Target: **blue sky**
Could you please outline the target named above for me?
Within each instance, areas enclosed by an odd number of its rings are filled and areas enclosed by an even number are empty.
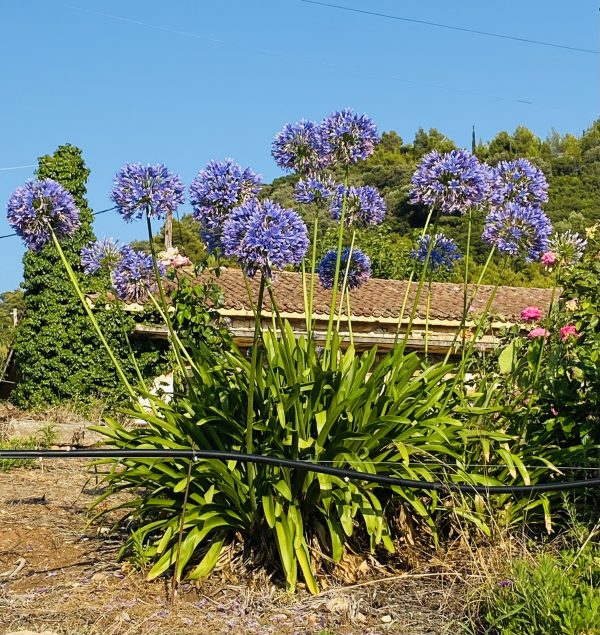
[[[36,158],[67,142],[81,147],[91,172],[87,196],[94,211],[112,206],[108,197],[114,173],[126,162],[165,163],[188,183],[209,160],[232,157],[271,179],[281,174],[269,155],[272,136],[285,122],[306,118],[318,119],[346,106],[371,115],[381,131],[393,129],[410,142],[419,126],[437,128],[462,145],[469,146],[472,124],[483,140],[523,124],[544,138],[550,129],[580,134],[598,115],[598,55],[490,37],[319,6],[298,0],[182,0],[170,3],[156,0],[4,0],[0,9],[2,76],[0,82],[1,141],[0,146],[0,199],[4,208],[11,192],[33,174],[33,168],[5,169],[37,163]],[[594,50],[599,49],[599,13],[596,0],[507,0],[503,2],[428,0],[330,0],[335,5]],[[23,248],[18,238],[0,240],[0,290],[16,288],[21,280]],[[95,234],[128,240],[145,235],[142,224],[125,225],[114,212],[96,218]],[[3,212],[0,219],[0,235],[11,233]]]

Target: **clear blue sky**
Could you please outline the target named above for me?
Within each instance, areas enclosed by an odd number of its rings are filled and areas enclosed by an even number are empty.
[[[87,196],[95,211],[111,206],[108,196],[114,174],[125,162],[165,163],[188,183],[210,159],[229,157],[252,167],[269,180],[281,174],[269,155],[272,136],[284,123],[304,117],[318,119],[346,106],[370,114],[381,131],[394,129],[409,142],[419,127],[435,127],[468,148],[473,124],[483,140],[523,124],[544,138],[550,129],[580,134],[598,115],[598,55],[485,36],[319,6],[296,0],[182,0],[168,3],[163,0],[4,0],[0,9],[2,74],[0,81],[0,113],[3,131],[0,146],[0,199],[4,208],[11,192],[33,174],[33,168],[7,169],[36,163],[36,158],[67,142],[81,147],[91,172]],[[500,2],[429,0],[330,0],[335,5],[594,50],[600,48],[597,0],[507,0]],[[0,290],[16,288],[21,280],[23,248],[18,238],[0,240]],[[96,218],[95,234],[128,240],[143,236],[143,225],[125,225],[114,212]],[[0,235],[11,232],[3,213],[0,219]]]

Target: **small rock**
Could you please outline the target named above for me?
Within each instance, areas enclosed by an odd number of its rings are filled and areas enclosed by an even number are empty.
[[[348,613],[350,609],[350,603],[348,599],[343,597],[334,597],[326,602],[326,606],[327,610],[333,613],[341,614]]]
[[[381,622],[384,623],[391,623],[392,621],[392,617],[389,615],[385,615],[381,617]]]

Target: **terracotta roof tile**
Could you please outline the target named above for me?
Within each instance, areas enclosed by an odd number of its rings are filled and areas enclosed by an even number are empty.
[[[398,318],[407,288],[407,281],[371,279],[362,287],[350,292],[352,314],[358,317]],[[497,289],[491,305],[491,314],[501,320],[511,321],[516,320],[524,307],[534,305],[545,311],[549,307],[552,293],[551,289],[546,289],[502,286]],[[438,320],[461,320],[463,308],[463,286],[455,283],[432,283],[431,289],[430,318]],[[304,310],[301,273],[280,272],[273,278],[273,289],[281,312],[302,314]],[[251,311],[251,307],[241,271],[237,269],[223,269],[217,281],[223,289],[226,309]],[[329,314],[331,292],[321,288],[317,281],[315,288],[314,314]],[[493,290],[492,286],[481,286],[472,307],[475,314],[482,314]],[[422,290],[417,316],[424,319],[426,311],[427,284]],[[411,283],[405,315],[410,312],[417,290],[417,283]],[[258,277],[249,282],[256,303],[258,294]],[[270,301],[266,296],[264,304],[265,309],[271,309]],[[469,296],[473,290],[471,286]]]

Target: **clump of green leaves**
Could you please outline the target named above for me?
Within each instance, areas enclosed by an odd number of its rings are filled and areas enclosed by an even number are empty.
[[[600,635],[600,548],[597,543],[590,541],[581,548],[564,550],[556,553],[542,553],[533,559],[519,559],[511,565],[504,579],[493,581],[482,590],[475,606],[475,613],[470,620],[471,632],[486,635]]]

